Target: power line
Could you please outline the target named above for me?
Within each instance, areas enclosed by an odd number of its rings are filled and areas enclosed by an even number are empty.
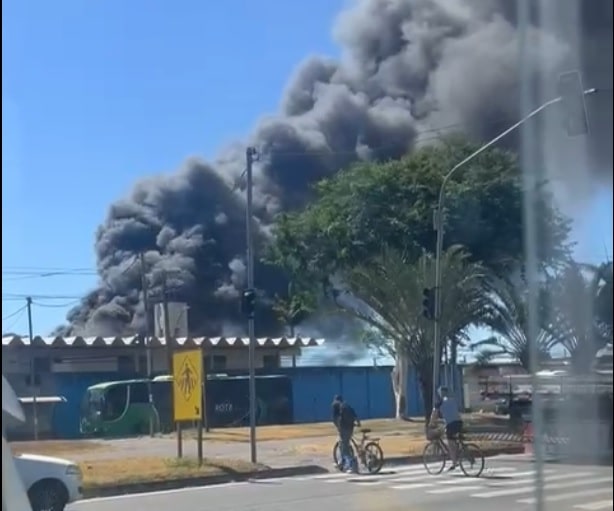
[[[7,315],[2,318],[2,321],[5,321],[14,317],[23,312],[27,307],[25,304],[24,306],[23,306],[11,313]]]
[[[9,332],[19,323],[27,309],[27,304],[26,304],[15,311],[2,318],[3,325],[2,328],[2,332]],[[10,324],[5,326],[4,322],[9,319],[13,319]]]
[[[6,301],[25,300],[29,297],[33,299],[40,300],[73,300],[80,299],[82,296],[72,295],[46,295],[36,294],[14,293],[7,293],[2,295],[2,301]]]
[[[42,266],[2,266],[2,273],[21,274],[28,274],[42,272],[62,272],[85,273],[95,272],[95,269],[83,267],[62,267],[52,266],[48,267]]]
[[[69,307],[73,305],[75,305],[81,302],[81,298],[59,304],[46,304],[35,301],[33,304],[39,307],[48,308],[64,308]]]

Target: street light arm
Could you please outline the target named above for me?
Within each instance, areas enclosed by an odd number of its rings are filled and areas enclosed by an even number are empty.
[[[529,120],[547,108],[562,101],[563,98],[559,96],[544,103],[529,113],[525,116],[472,153],[452,168],[444,177],[440,190],[438,201],[438,212],[440,212],[443,205],[445,188],[446,184],[457,170],[472,160],[490,147],[495,144]],[[596,87],[584,90],[584,96],[590,95],[597,92]]]
[[[436,214],[436,243],[435,266],[435,307],[434,340],[433,379],[433,389],[439,384],[440,340],[441,290],[441,256],[443,249],[443,231],[444,209],[445,189],[447,184],[456,171],[468,163],[476,157],[508,135],[529,120],[549,107],[562,101],[563,97],[559,96],[544,103],[523,117],[515,123],[476,150],[454,166],[444,177],[439,192],[437,209]],[[584,96],[590,95],[596,93],[598,89],[592,88],[584,90]],[[436,398],[436,394],[433,390],[433,405],[435,404]]]
[[[444,177],[440,190],[438,201],[438,213],[443,206],[445,189],[447,183],[455,173],[459,169],[488,149],[512,132],[518,128],[527,121],[550,106],[560,102],[562,100],[561,96],[548,101],[529,113],[524,117],[473,152],[460,162],[455,165]],[[587,90],[584,94],[591,93],[592,90]]]

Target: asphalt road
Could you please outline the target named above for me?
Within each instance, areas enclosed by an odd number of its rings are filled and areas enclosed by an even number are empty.
[[[256,481],[84,501],[69,506],[68,511],[167,511],[171,510],[192,511],[325,511],[332,508],[338,511],[442,511],[450,509],[457,511],[533,511],[534,469],[532,462],[521,456],[502,456],[487,460],[487,467],[482,477],[472,480],[454,472],[439,476],[429,476],[420,465],[396,467],[384,470],[378,476],[338,474],[326,474],[306,477]],[[546,509],[554,511],[591,511],[612,510],[612,466],[600,466],[547,464],[545,472]]]

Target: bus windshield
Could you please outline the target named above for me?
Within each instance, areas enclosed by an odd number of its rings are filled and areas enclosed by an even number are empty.
[[[82,417],[86,417],[90,416],[95,415],[102,412],[103,408],[104,400],[104,392],[99,389],[88,389],[85,394],[82,400],[81,405],[81,413]]]

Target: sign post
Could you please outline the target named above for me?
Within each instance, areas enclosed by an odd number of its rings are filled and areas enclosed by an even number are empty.
[[[179,432],[181,422],[188,421],[197,421],[202,424],[203,382],[203,378],[202,355],[200,350],[191,350],[173,353],[173,398],[174,420],[177,424]],[[182,457],[182,441],[180,435],[178,438],[178,458]],[[200,464],[202,461],[202,448],[198,448],[199,460]]]

